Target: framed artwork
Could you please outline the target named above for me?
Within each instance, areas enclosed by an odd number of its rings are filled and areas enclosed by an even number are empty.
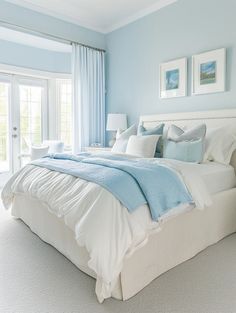
[[[195,95],[220,92],[225,92],[225,83],[226,61],[226,49],[223,48],[192,56],[192,94]]]
[[[187,70],[187,58],[183,58],[160,64],[160,71],[159,76],[160,74],[159,80],[160,84],[159,89],[160,95],[159,93],[160,98],[164,99],[165,98],[182,97],[186,96]]]

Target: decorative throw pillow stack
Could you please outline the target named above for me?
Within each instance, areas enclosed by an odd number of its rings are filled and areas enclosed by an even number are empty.
[[[159,136],[156,147],[154,157],[158,158],[162,157],[163,151],[163,139],[162,139],[164,127],[165,125],[162,123],[155,127],[156,128],[148,129],[145,128],[141,125],[139,126],[138,131],[138,135],[142,136],[146,136],[157,135]]]
[[[139,157],[149,158],[158,157],[180,160],[180,161],[197,163],[213,161],[225,164],[229,164],[233,153],[236,149],[236,129],[235,125],[230,125],[222,127],[210,128],[206,129],[206,125],[202,124],[191,128],[183,129],[175,125],[170,125],[168,128],[162,123],[151,129],[147,129],[141,125],[138,128],[138,132],[135,124],[124,131],[118,130],[115,143],[112,149],[112,152],[119,153],[124,153]],[[166,129],[164,132],[164,126]]]
[[[162,140],[161,140],[163,132],[164,124],[161,124],[156,127],[152,129],[146,129],[142,126],[139,126],[137,135],[137,130],[135,125],[133,125],[129,128],[126,131],[122,132],[118,130],[116,138],[116,142],[112,148],[112,152],[120,153],[124,153],[140,157],[148,158],[159,157],[161,156],[162,146]]]

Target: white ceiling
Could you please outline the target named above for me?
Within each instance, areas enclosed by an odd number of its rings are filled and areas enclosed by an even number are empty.
[[[70,53],[72,49],[71,45],[62,43],[52,40],[47,39],[29,34],[18,31],[17,31],[3,27],[0,27],[0,39],[5,40],[12,42],[21,44],[38,48],[53,51],[61,52]]]
[[[162,8],[177,1],[178,0],[6,0],[6,1],[29,8],[33,10],[53,16],[88,28],[94,30],[104,33],[110,32],[125,25]]]

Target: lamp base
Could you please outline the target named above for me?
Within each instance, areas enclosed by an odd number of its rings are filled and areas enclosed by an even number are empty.
[[[109,144],[108,142],[109,147],[113,147],[116,141],[116,132],[112,132],[112,136],[110,140],[109,139]]]
[[[114,136],[109,142],[109,147],[113,147],[114,145],[116,140]]]

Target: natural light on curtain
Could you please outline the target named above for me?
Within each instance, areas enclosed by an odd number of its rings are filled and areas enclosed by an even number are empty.
[[[72,75],[73,97],[73,134],[74,136],[73,143],[75,153],[82,151],[84,147],[86,147],[94,143],[98,143],[105,144],[105,75],[104,52],[88,48],[77,44],[73,44],[72,61]]]

